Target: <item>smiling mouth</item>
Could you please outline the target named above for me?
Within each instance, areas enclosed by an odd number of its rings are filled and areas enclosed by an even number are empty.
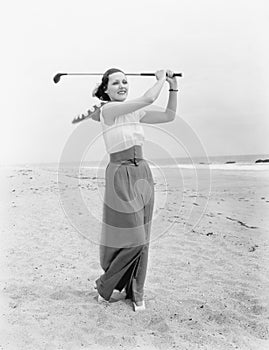
[[[117,93],[122,95],[127,93],[127,91],[126,90],[122,90]]]

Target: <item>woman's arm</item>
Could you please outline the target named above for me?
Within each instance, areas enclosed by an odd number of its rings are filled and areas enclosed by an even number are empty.
[[[130,113],[152,104],[158,97],[164,84],[166,80],[166,70],[160,70],[155,73],[157,80],[157,82],[139,98],[124,102],[119,102],[115,101],[108,103],[103,107],[102,114],[107,124],[112,124],[117,116],[118,116]]]
[[[152,124],[157,123],[163,123],[173,121],[175,118],[177,107],[177,92],[175,91],[169,91],[169,97],[166,109],[165,112],[145,110],[146,114],[141,118],[140,122],[144,123],[148,123]],[[171,71],[167,71],[167,76],[166,81],[168,81],[169,85],[169,89],[176,90],[178,90],[176,77],[173,77],[173,72]]]

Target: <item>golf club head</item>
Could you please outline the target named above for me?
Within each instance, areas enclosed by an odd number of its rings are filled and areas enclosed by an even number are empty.
[[[62,75],[67,75],[67,73],[58,73],[54,76],[53,80],[55,84],[59,82],[61,78]]]

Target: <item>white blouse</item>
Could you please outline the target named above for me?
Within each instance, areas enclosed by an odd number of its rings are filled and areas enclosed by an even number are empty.
[[[142,126],[140,122],[141,118],[145,115],[145,111],[141,109],[124,115],[119,116],[115,118],[115,122],[111,125],[105,124],[104,118],[102,114],[102,107],[100,113],[100,119],[103,131],[103,135],[106,148],[108,153],[112,153],[124,150],[129,148],[135,145],[143,145],[144,141],[144,131]]]

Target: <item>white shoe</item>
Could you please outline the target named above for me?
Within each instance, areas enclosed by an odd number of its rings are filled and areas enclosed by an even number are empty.
[[[142,301],[142,305],[137,305],[134,301],[133,303],[134,311],[141,311],[145,310],[145,303],[146,302]]]
[[[98,299],[97,297],[98,303],[104,303],[102,302],[107,303],[108,303],[108,301],[102,297],[102,296],[98,294]]]

